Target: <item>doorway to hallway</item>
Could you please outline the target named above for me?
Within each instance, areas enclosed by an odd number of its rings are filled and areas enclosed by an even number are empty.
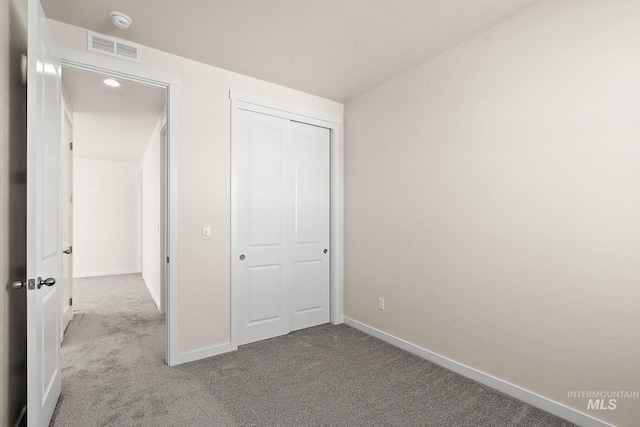
[[[73,265],[73,278],[77,281],[86,278],[97,278],[107,285],[121,274],[139,274],[160,315],[165,313],[166,225],[166,154],[161,151],[166,150],[166,89],[149,86],[127,81],[119,81],[116,87],[105,85],[106,75],[63,68],[62,78],[64,103],[63,146],[71,159],[62,165],[70,170],[62,171],[70,183],[68,193],[63,194],[63,204],[72,208],[63,210],[63,223],[71,228],[72,241],[63,242],[65,264]],[[70,297],[62,302],[78,311],[83,297],[76,294],[72,280],[63,282],[62,292]],[[68,145],[64,139],[72,140]]]

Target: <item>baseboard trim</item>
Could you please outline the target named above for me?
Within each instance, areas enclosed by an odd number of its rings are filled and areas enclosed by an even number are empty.
[[[139,274],[142,272],[136,268],[132,270],[128,270],[108,271],[99,272],[81,273],[74,273],[73,278],[84,278],[88,277],[109,276],[113,275],[134,274]]]
[[[161,314],[164,314],[158,297],[154,294],[151,288],[147,282],[143,274],[143,281],[145,284],[147,290],[158,310]]]
[[[26,427],[26,417],[27,409],[26,405],[25,405],[22,410],[17,420],[16,419],[15,427]]]
[[[63,312],[62,316],[61,335],[61,343],[64,339],[64,334],[69,324],[73,318],[73,307],[69,304],[67,304],[64,309]]]
[[[67,304],[64,309],[63,312],[63,318],[70,317],[68,318],[72,318],[73,314],[72,306],[69,304]]]
[[[182,353],[178,353],[176,360],[173,366],[185,363],[187,363],[215,356],[232,351],[231,343],[224,344],[213,346],[191,351]]]
[[[345,316],[343,320],[345,324],[388,343],[448,369],[513,397],[566,420],[584,427],[612,427],[612,425],[530,391],[448,358],[360,322]]]

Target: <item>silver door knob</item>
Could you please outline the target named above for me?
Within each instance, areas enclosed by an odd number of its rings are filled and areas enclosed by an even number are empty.
[[[26,283],[27,282],[21,281],[14,281],[11,286],[14,289],[19,289],[23,288]]]
[[[38,277],[38,283],[37,288],[39,289],[43,286],[51,286],[55,285],[56,281],[54,278],[48,278],[44,280],[40,277]]]
[[[324,249],[323,252],[325,254],[329,253],[328,252],[328,249]]]
[[[242,253],[239,257],[239,258],[241,261],[245,259],[245,255],[243,254]]]

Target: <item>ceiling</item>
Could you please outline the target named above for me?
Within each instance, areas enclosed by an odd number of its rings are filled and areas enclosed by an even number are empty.
[[[101,75],[64,68],[62,72],[62,81],[65,91],[74,113],[74,157],[138,163],[142,158],[165,105],[166,97],[166,90],[122,80],[119,88],[108,87],[103,82],[105,77]]]
[[[43,8],[49,18],[117,37],[222,68],[341,102],[346,101],[532,6],[542,0],[180,0],[133,1],[129,0],[42,0]],[[127,30],[118,29],[109,22],[108,12],[119,9],[133,18],[133,25]]]

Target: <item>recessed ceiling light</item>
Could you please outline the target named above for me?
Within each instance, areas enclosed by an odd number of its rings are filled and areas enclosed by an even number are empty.
[[[131,25],[133,21],[129,16],[121,12],[117,11],[113,11],[109,13],[109,17],[114,25],[119,28],[123,29],[127,29]]]
[[[113,87],[119,87],[122,85],[117,80],[109,78],[103,80],[103,83],[108,86]]]

